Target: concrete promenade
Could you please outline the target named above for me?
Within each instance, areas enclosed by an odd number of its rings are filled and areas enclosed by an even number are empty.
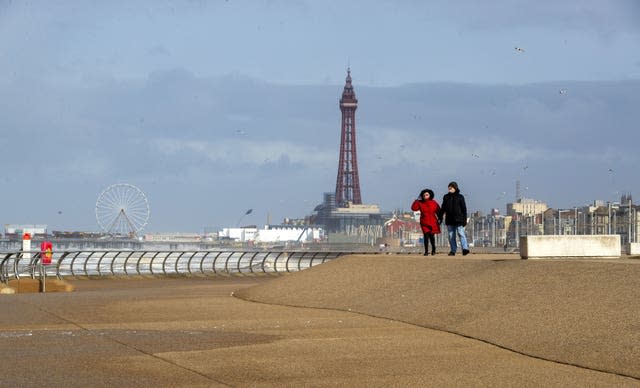
[[[398,386],[488,386],[547,387],[592,386],[640,387],[640,259],[520,260],[518,255],[476,255],[449,257],[443,254],[432,257],[413,255],[352,255],[301,272],[279,276],[201,278],[72,280],[75,292],[62,293],[0,295],[0,387],[153,387]]]

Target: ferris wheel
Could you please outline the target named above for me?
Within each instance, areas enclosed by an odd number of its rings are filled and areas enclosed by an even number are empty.
[[[146,196],[138,187],[128,184],[115,184],[106,188],[99,196],[96,202],[95,210],[97,223],[103,231],[109,234],[123,236],[135,236],[144,229],[148,222],[150,213],[149,206]]]

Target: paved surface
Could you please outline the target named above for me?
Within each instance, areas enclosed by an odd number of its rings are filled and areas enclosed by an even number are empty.
[[[2,354],[0,386],[75,386],[170,387],[274,386],[640,386],[640,260],[553,260],[525,261],[511,255],[472,255],[453,259],[446,256],[426,257],[414,255],[362,255],[340,259],[296,274],[250,278],[74,280],[75,293],[0,295],[0,350]]]

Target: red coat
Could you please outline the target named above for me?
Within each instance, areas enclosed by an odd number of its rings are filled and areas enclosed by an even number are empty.
[[[423,201],[425,200],[415,200],[411,206],[412,211],[420,211],[420,223],[423,233],[427,233],[438,234],[441,232],[437,214],[440,210],[440,206],[436,200],[430,200]]]

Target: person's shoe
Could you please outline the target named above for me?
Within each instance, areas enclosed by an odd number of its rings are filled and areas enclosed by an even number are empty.
[[[426,252],[422,255],[427,256],[430,254],[427,252]]]
[[[467,249],[463,249],[463,255],[466,255],[470,253],[471,252]]]
[[[432,250],[431,255],[436,255],[436,251],[434,250]]]
[[[455,256],[455,252],[450,252],[449,251],[448,256]]]

